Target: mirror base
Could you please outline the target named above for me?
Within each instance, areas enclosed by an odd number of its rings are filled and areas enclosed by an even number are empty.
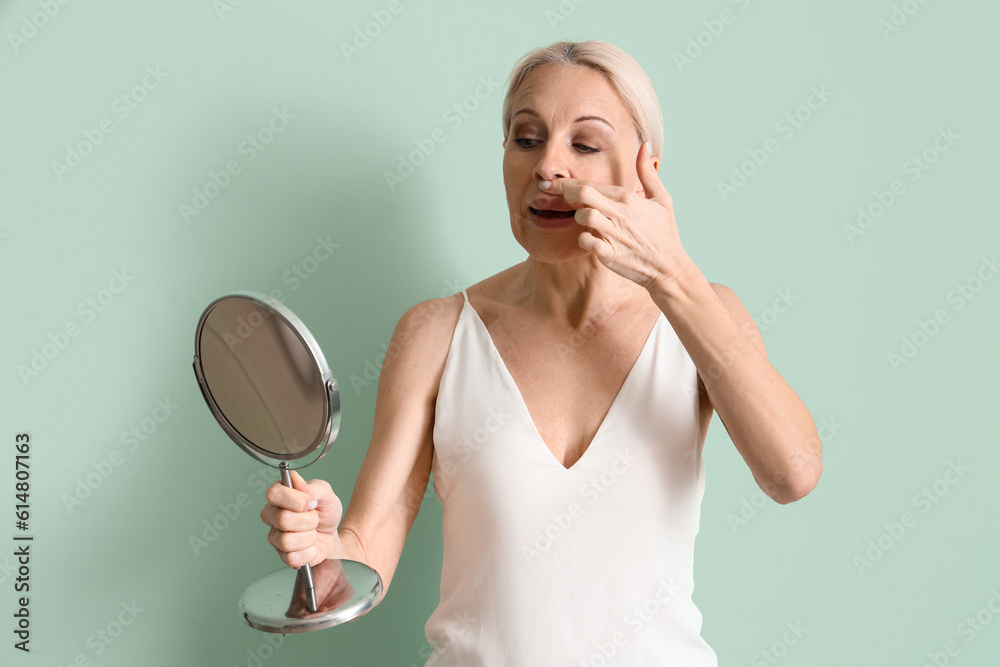
[[[312,568],[318,611],[309,613],[307,606],[305,579],[300,570],[284,567],[260,579],[246,589],[240,601],[240,612],[246,624],[260,631],[283,634],[306,632],[323,629],[354,620],[373,608],[382,592],[382,583],[379,574],[364,563],[345,559],[329,559]]]

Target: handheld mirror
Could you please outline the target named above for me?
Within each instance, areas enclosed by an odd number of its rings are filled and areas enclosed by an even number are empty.
[[[243,291],[225,295],[208,304],[196,326],[194,371],[205,401],[225,432],[250,456],[279,470],[283,484],[292,487],[290,470],[304,467],[323,457],[337,436],[340,424],[340,400],[338,387],[319,346],[304,324],[280,302],[257,292]],[[329,559],[314,568],[306,565],[298,570],[286,567],[265,576],[247,588],[240,601],[241,614],[248,625],[264,632],[290,633],[317,630],[350,621],[372,608],[383,588],[378,573],[363,563],[345,559]]]

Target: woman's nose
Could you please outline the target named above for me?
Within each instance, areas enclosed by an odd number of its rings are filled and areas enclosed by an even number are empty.
[[[566,151],[555,142],[548,141],[541,153],[540,157],[535,169],[535,181],[551,180],[555,178],[564,178],[569,176],[569,169]]]

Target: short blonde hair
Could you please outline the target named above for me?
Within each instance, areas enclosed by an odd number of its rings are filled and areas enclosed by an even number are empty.
[[[502,113],[503,135],[505,142],[508,136],[512,118],[512,97],[534,67],[549,63],[565,66],[575,65],[588,67],[602,73],[617,92],[629,111],[640,142],[647,140],[651,141],[651,154],[662,159],[663,139],[663,124],[660,106],[650,79],[638,63],[622,49],[606,42],[590,40],[582,42],[562,41],[534,49],[523,56],[516,64],[508,78]]]

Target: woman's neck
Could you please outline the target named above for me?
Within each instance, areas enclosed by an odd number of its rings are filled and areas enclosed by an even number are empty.
[[[608,269],[596,257],[589,255],[558,263],[546,263],[529,256],[520,266],[510,285],[510,296],[512,301],[538,315],[551,318],[574,328],[597,317],[603,318],[609,309],[617,309],[630,303],[636,303],[644,297],[655,307],[644,288]]]

